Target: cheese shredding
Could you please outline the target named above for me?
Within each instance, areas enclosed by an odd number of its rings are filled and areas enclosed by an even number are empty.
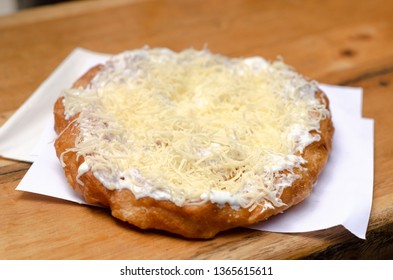
[[[320,140],[319,129],[320,120],[328,116],[329,110],[315,96],[317,84],[307,80],[281,61],[269,62],[260,57],[242,58],[229,58],[203,50],[188,49],[178,53],[162,48],[145,48],[137,50],[128,51],[115,56],[107,62],[104,68],[92,81],[89,87],[65,90],[64,106],[67,118],[79,113],[77,121],[80,132],[74,149],[85,161],[78,171],[78,178],[91,169],[96,178],[108,189],[129,189],[137,198],[149,196],[161,200],[169,200],[179,206],[202,203],[209,201],[222,205],[226,203],[234,208],[247,207],[251,210],[260,205],[265,209],[283,205],[280,197],[285,188],[291,185],[299,176],[294,173],[295,168],[303,168],[305,161],[301,155],[307,145]]]

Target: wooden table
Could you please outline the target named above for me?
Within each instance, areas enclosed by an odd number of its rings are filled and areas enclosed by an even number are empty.
[[[141,231],[113,219],[106,210],[79,205],[40,195],[15,191],[16,186],[29,168],[31,164],[0,158],[0,259],[242,259],[377,258],[393,258],[393,132],[391,126],[393,119],[393,1],[332,0],[328,1],[256,1],[217,0],[213,1],[179,0],[163,1],[119,0],[115,1],[80,1],[29,10],[0,18],[0,120],[3,124],[72,50],[78,46],[100,52],[114,53],[147,45],[168,47],[178,51],[187,47],[203,48],[206,43],[212,51],[231,56],[261,55],[273,60],[279,55],[305,75],[324,83],[364,87],[363,116],[375,119],[375,179],[372,211],[366,240],[360,240],[341,227],[301,234],[285,234],[262,232],[246,229],[235,229],[218,235],[215,239],[206,241],[190,241],[156,231]]]

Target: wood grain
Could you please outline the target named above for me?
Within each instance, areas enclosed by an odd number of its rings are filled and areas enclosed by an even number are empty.
[[[298,1],[217,0],[213,1],[181,0],[164,1],[158,0],[118,1],[80,1],[27,11],[0,19],[0,118],[1,124],[16,110],[74,48],[82,47],[101,52],[113,53],[146,45],[167,47],[177,50],[189,47],[202,48],[206,43],[211,50],[232,56],[261,55],[271,59],[283,55],[285,61],[308,76],[321,82],[364,87],[363,116],[375,119],[375,167],[373,205],[366,240],[359,240],[341,227],[300,234],[285,234],[262,232],[241,228],[225,232],[208,241],[187,240],[157,231],[142,231],[113,219],[104,209],[79,205],[52,198],[14,190],[31,164],[4,159],[0,159],[0,204],[2,211],[0,218],[0,259],[230,259],[393,258],[393,212],[393,132],[391,126],[393,122],[393,32],[392,1]]]

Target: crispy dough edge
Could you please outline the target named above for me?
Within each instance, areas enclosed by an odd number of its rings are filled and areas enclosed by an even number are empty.
[[[334,129],[331,117],[322,120],[320,125],[321,139],[306,147],[303,153],[303,157],[307,162],[302,170],[298,169],[294,172],[302,176],[290,186],[284,189],[281,199],[285,205],[281,207],[266,210],[262,212],[262,206],[257,207],[251,211],[245,208],[233,209],[227,204],[222,206],[209,202],[199,205],[187,205],[180,207],[169,201],[159,201],[149,197],[137,199],[130,190],[108,190],[96,179],[91,171],[86,172],[79,179],[83,184],[77,181],[78,168],[84,161],[83,156],[77,157],[77,153],[71,151],[64,153],[68,149],[75,147],[75,142],[79,132],[76,121],[70,124],[77,116],[66,120],[64,112],[63,97],[59,97],[54,106],[55,130],[59,135],[55,142],[56,155],[59,159],[63,152],[64,170],[68,183],[89,203],[100,204],[111,209],[112,216],[143,229],[153,228],[170,232],[189,238],[206,239],[212,238],[218,233],[232,228],[248,226],[267,219],[297,204],[309,196],[318,177],[327,162],[331,148]],[[104,66],[98,65],[88,71],[74,83],[73,87],[87,87],[90,82]],[[329,100],[323,92],[319,91],[316,97],[325,101],[329,110]]]

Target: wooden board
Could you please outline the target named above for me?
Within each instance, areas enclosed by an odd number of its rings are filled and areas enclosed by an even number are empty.
[[[194,0],[110,1],[76,2],[35,9],[0,18],[0,124],[4,122],[30,95],[74,48],[83,47],[100,52],[113,53],[146,45],[167,47],[177,50],[189,47],[202,48],[206,44],[213,51],[232,56],[260,55],[272,59],[281,56],[302,73],[321,82],[342,85],[364,87],[363,116],[375,119],[375,179],[372,210],[366,241],[358,239],[341,227],[300,234],[285,234],[262,232],[246,229],[235,229],[218,235],[215,239],[206,241],[187,240],[157,231],[142,231],[113,219],[105,209],[84,206],[30,193],[16,191],[15,187],[29,168],[30,164],[0,158],[0,259],[283,259],[316,258],[393,258],[393,146],[392,115],[393,98],[393,2],[389,1],[267,1],[240,1],[232,0],[200,1]]]

